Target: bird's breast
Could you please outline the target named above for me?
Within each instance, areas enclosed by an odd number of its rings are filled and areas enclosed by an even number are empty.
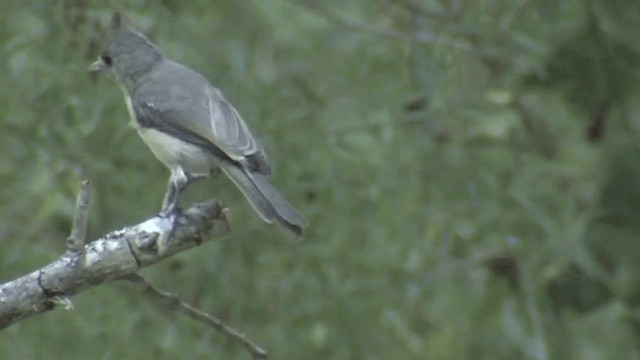
[[[150,128],[137,127],[137,131],[142,139],[147,145],[155,156],[169,169],[174,169],[179,166],[185,171],[193,175],[208,174],[219,165],[213,155],[200,147],[192,144],[156,129]]]
[[[125,101],[132,125],[157,159],[163,163],[168,168],[172,170],[179,166],[185,171],[193,175],[208,174],[218,166],[216,159],[211,153],[195,145],[171,135],[156,129],[142,126],[138,121],[130,97],[125,90]]]

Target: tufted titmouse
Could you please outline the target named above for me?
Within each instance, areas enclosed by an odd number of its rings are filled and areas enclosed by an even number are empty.
[[[178,208],[180,194],[193,179],[208,176],[219,169],[227,175],[241,191],[258,214],[269,223],[276,222],[299,237],[308,222],[275,189],[268,180],[270,169],[264,149],[251,132],[239,114],[218,89],[214,87],[199,73],[183,65],[165,58],[158,48],[143,35],[129,27],[119,13],[114,13],[112,20],[106,47],[97,60],[88,69],[93,72],[105,72],[119,84],[124,93],[126,104],[134,126],[141,137],[155,155],[171,172],[161,214],[167,217]]]

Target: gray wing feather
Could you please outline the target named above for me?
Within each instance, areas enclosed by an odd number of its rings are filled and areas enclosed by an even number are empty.
[[[162,65],[163,69],[157,69],[156,75],[137,91],[137,96],[132,96],[138,103],[152,109],[166,124],[178,133],[193,134],[208,141],[223,152],[231,159],[245,165],[252,170],[265,174],[270,172],[265,151],[259,141],[255,138],[242,118],[234,107],[229,103],[218,89],[210,85],[208,81],[200,74],[180,64],[166,60]]]
[[[252,134],[244,121],[237,111],[224,97],[215,87],[210,94],[207,104],[212,135],[212,141],[224,151],[230,158],[247,164],[263,173],[269,173],[266,153],[260,143]]]

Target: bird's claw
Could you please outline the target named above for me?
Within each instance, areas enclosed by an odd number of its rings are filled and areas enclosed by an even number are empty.
[[[182,209],[179,207],[176,207],[168,209],[164,209],[159,212],[157,216],[164,219],[169,219],[173,218],[174,226],[176,221],[182,213]]]
[[[175,207],[172,209],[163,209],[157,216],[163,219],[166,219],[171,222],[171,229],[169,234],[169,238],[172,238],[177,228],[178,224],[178,219],[179,219],[182,212],[182,209],[179,207]]]

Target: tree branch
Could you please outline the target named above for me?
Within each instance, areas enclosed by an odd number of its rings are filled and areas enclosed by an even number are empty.
[[[221,203],[214,201],[195,205],[174,218],[161,218],[157,216],[137,225],[114,231],[86,245],[84,243],[89,202],[89,182],[84,182],[78,199],[72,234],[68,241],[67,250],[60,258],[38,270],[14,280],[0,285],[0,330],[28,317],[60,307],[72,309],[71,296],[103,282],[124,277],[174,254],[198,245],[212,237],[219,237],[229,233],[229,227],[225,217],[225,209]]]
[[[67,248],[64,254],[51,264],[15,280],[0,285],[0,330],[34,315],[58,308],[69,310],[74,309],[70,297],[89,288],[110,280],[125,279],[170,310],[179,312],[216,329],[245,348],[254,359],[267,359],[269,354],[244,335],[225,324],[220,320],[181,301],[174,295],[159,290],[148,283],[136,272],[165,258],[198,245],[211,238],[225,235],[230,231],[226,216],[227,210],[220,202],[214,201],[195,205],[175,217],[165,218],[157,216],[137,225],[112,232],[89,244],[85,244],[89,216],[90,198],[90,181],[84,181],[78,194],[71,234],[67,240]]]

